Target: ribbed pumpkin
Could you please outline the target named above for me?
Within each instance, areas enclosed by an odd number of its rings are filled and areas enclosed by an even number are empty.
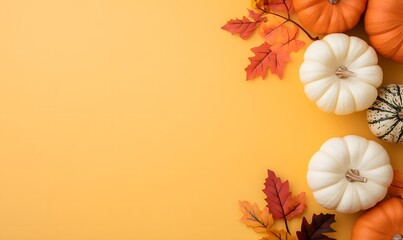
[[[377,64],[378,60],[375,50],[364,41],[359,38],[339,33],[326,35],[322,40],[314,41],[307,49],[304,56],[304,61],[301,65],[299,72],[300,80],[305,86],[305,92],[308,98],[315,103],[322,110],[326,112],[332,112],[339,115],[349,114],[358,111],[365,110],[372,105],[378,95],[377,88],[382,83],[383,73],[379,65]]]
[[[387,142],[394,143],[403,143],[403,84],[391,84],[386,87],[380,89],[378,96],[376,100],[371,107],[367,110],[367,118],[370,129],[374,135],[383,140]]]
[[[392,199],[385,200],[366,212],[358,218],[353,226],[352,231],[351,240],[403,240],[403,200],[398,198],[390,198]]]
[[[298,0],[294,0],[293,4],[298,17],[304,27],[317,34],[325,34],[339,32],[345,32],[345,31],[353,28],[358,22],[366,7],[367,0]]]
[[[362,137],[352,135],[341,138],[339,137],[331,138],[323,144],[318,152],[314,154],[309,163],[307,177],[307,181],[315,199],[321,206],[344,213],[351,213],[370,208],[385,197],[388,188],[392,181],[393,173],[388,154],[382,146],[374,141],[368,140]]]
[[[365,29],[369,37],[371,45],[375,48],[378,53],[387,58],[389,58],[399,63],[403,63],[403,0],[369,0],[365,16]]]

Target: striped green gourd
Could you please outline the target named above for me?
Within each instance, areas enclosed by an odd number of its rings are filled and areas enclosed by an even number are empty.
[[[370,129],[374,135],[383,140],[387,142],[394,143],[403,143],[403,84],[392,84],[380,89],[378,96],[376,100],[371,107],[367,110],[367,118]]]

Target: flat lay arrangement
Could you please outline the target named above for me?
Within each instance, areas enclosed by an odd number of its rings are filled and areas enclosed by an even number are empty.
[[[264,40],[264,44],[251,50],[256,55],[250,58],[250,65],[245,69],[248,81],[259,76],[264,80],[269,70],[281,79],[286,69],[287,63],[291,61],[290,52],[305,49],[304,58],[299,70],[299,79],[303,85],[306,96],[321,110],[330,114],[345,115],[367,110],[368,126],[373,134],[381,140],[393,144],[403,143],[403,85],[397,83],[381,87],[384,73],[378,62],[378,54],[398,63],[403,63],[403,6],[399,1],[363,0],[353,2],[344,0],[252,0],[248,17],[229,21],[221,28],[233,34],[238,34],[244,39],[248,39],[256,31]],[[379,143],[356,135],[336,136],[323,143],[319,151],[313,155],[307,167],[306,180],[316,202],[325,209],[346,214],[363,212],[352,228],[351,239],[390,239],[394,240],[403,238],[403,186],[402,175],[398,169],[393,170],[388,153]],[[305,198],[305,192],[294,197],[289,190],[288,181],[283,182],[269,169],[264,191],[266,197],[267,206],[260,211],[257,205],[241,200],[242,223],[265,235],[262,239],[336,239],[325,235],[338,230],[330,226],[335,220],[335,215],[319,213],[313,215],[311,225],[304,216],[300,230],[294,234],[289,229],[286,221],[303,216],[304,208],[309,206]],[[345,32],[354,28],[362,16],[369,39],[369,43],[355,36],[348,36]],[[307,46],[297,37],[302,31],[313,41]],[[273,220],[283,220],[285,230],[272,228]],[[292,20],[293,13],[299,21]]]

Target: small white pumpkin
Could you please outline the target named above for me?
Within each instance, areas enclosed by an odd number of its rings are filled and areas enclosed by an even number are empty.
[[[313,193],[313,196],[320,205],[328,209],[333,209],[339,212],[346,213],[352,213],[372,207],[385,197],[388,188],[392,181],[393,176],[393,172],[387,152],[381,145],[373,141],[354,135],[350,135],[342,138],[338,137],[330,139],[323,144],[318,152],[314,154],[310,161],[307,176],[307,182]]]
[[[356,37],[350,37],[344,34],[337,33],[325,36],[323,40],[319,40],[312,43],[307,49],[304,56],[304,61],[301,66],[299,72],[300,80],[305,86],[305,92],[309,99],[317,104],[320,109],[326,112],[332,112],[339,115],[344,115],[367,109],[375,100],[377,96],[377,88],[381,85],[383,77],[382,69],[377,65],[378,61],[377,55],[373,48],[369,46],[366,42]]]
[[[370,129],[374,135],[383,140],[387,142],[394,143],[403,143],[403,84],[391,84],[386,87],[380,89],[378,96],[376,100],[372,106],[368,109],[367,114],[367,118]]]

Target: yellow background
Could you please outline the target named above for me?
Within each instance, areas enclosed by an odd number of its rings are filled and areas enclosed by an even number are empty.
[[[293,61],[288,64],[283,81],[270,74],[266,80],[245,81],[244,69],[249,62],[250,48],[261,44],[261,39],[257,36],[245,41],[219,29],[227,20],[246,14],[250,1],[216,0],[193,1],[83,0],[0,0],[0,240],[152,240],[161,239],[176,240],[261,239],[259,235],[239,223],[238,200],[248,200],[264,206],[263,184],[267,169],[271,169],[284,179],[289,179],[293,193],[306,191],[308,207],[305,214],[310,220],[312,213],[327,212],[315,203],[305,181],[307,165],[312,154],[330,137],[355,134],[376,140],[367,127],[365,111],[342,117],[324,113],[306,98],[297,74],[304,51],[292,55]],[[384,83],[402,83],[402,66],[380,58],[385,78]],[[350,229],[356,215],[336,215],[336,239],[348,239]],[[393,166],[403,171],[402,146],[381,143],[389,152]],[[293,234],[299,229],[300,218],[290,221]],[[364,37],[362,24],[350,34]],[[301,37],[309,44],[309,39],[301,32]]]

